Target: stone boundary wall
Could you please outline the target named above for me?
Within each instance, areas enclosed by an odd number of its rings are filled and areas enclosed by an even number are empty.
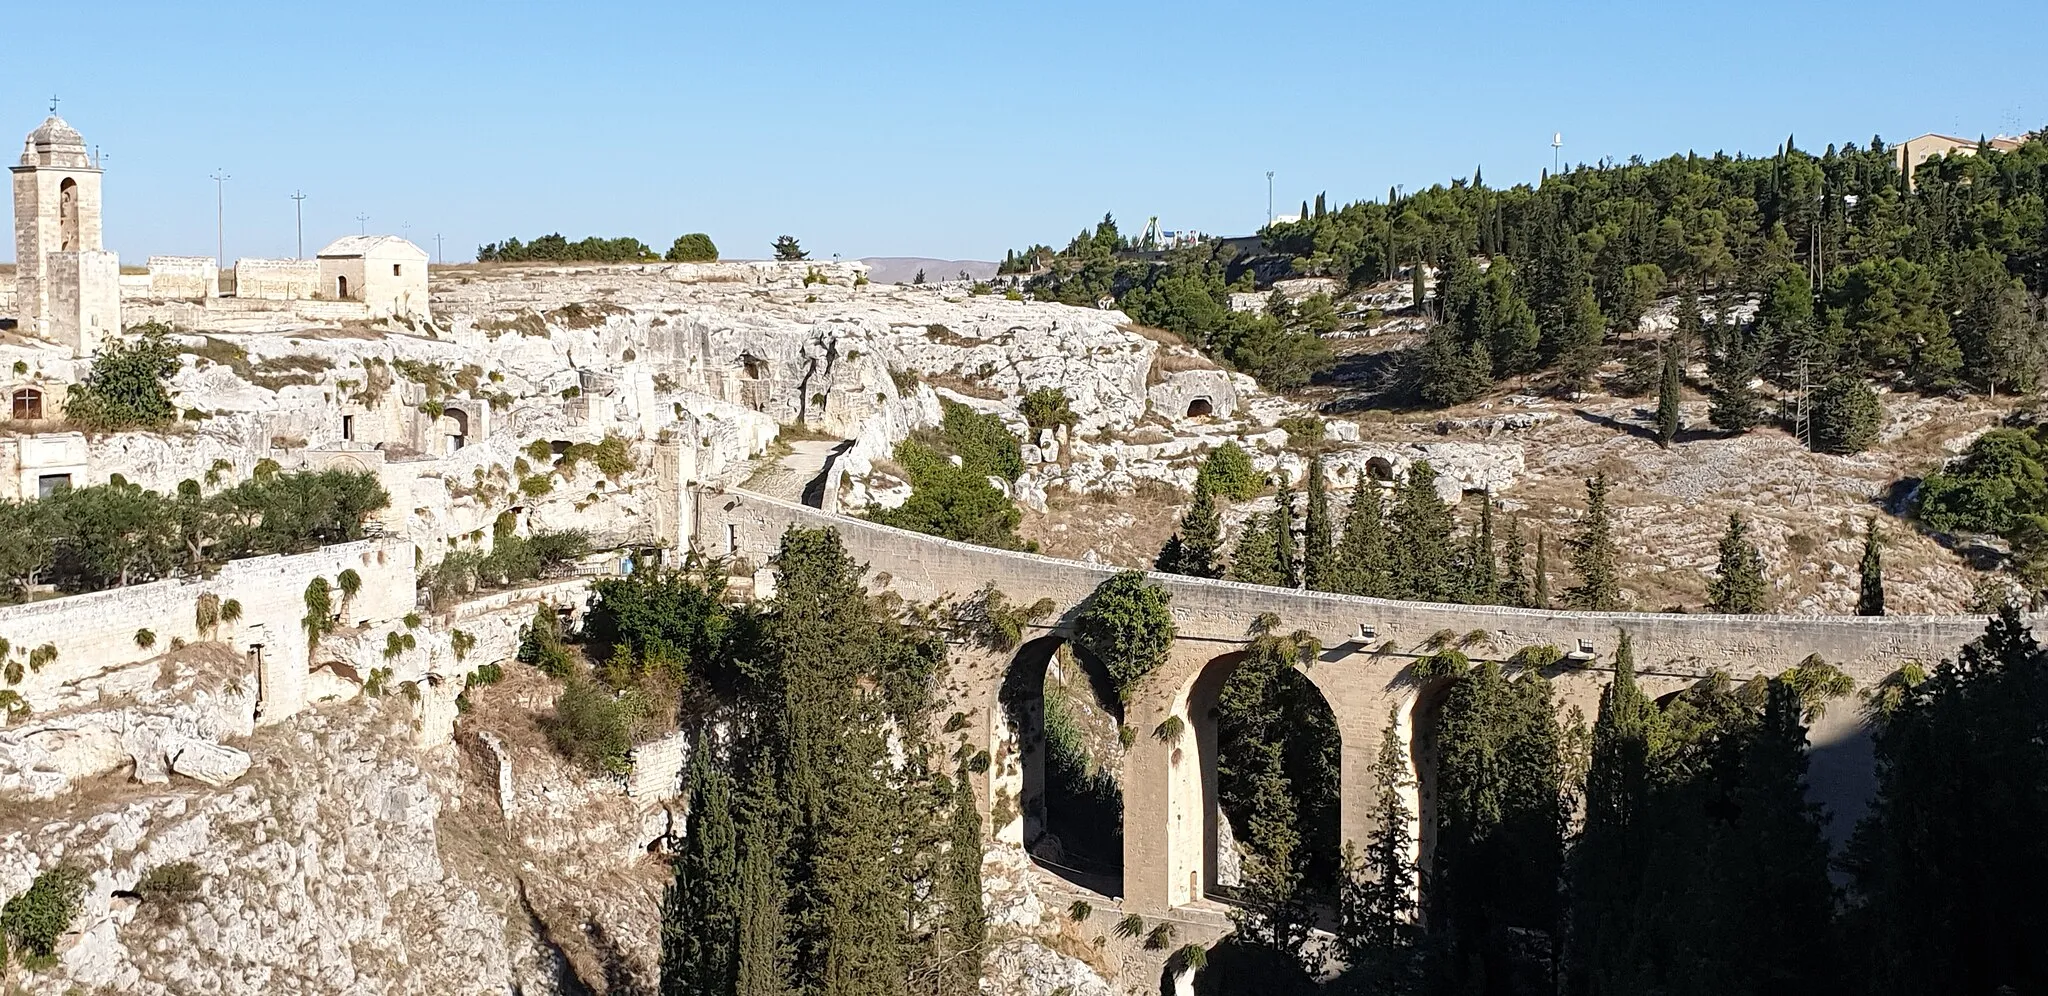
[[[235,262],[236,298],[243,300],[303,300],[313,298],[320,286],[319,263],[314,259],[277,259],[243,258]]]
[[[181,328],[202,330],[219,328],[222,321],[243,317],[254,320],[274,320],[279,317],[316,321],[368,320],[371,316],[367,306],[356,302],[301,300],[282,301],[221,297],[202,304],[194,302],[138,301],[130,303],[123,316],[125,325],[130,327],[148,321],[159,321]]]
[[[20,658],[44,643],[56,646],[60,656],[39,671],[28,671],[14,689],[38,711],[90,703],[71,701],[68,687],[103,670],[146,660],[167,651],[174,637],[192,644],[213,637],[246,654],[262,646],[260,717],[270,723],[296,712],[303,704],[309,660],[304,627],[304,591],[315,576],[333,581],[343,569],[355,569],[364,582],[342,618],[343,625],[400,619],[414,607],[415,592],[410,545],[402,540],[375,539],[329,546],[306,554],[257,557],[230,562],[211,578],[166,580],[0,608],[0,632]],[[203,592],[242,603],[242,619],[201,635],[195,609]],[[137,646],[136,635],[148,628],[156,637],[151,648]]]
[[[219,290],[217,261],[211,257],[153,255],[147,258],[148,272],[147,288],[149,296],[162,299],[191,300],[203,300],[217,297]]]
[[[1837,617],[1587,612],[1423,603],[1289,590],[1155,573],[1152,577],[1171,591],[1173,612],[1182,640],[1243,642],[1249,622],[1264,611],[1277,614],[1288,629],[1305,628],[1333,650],[1349,642],[1356,653],[1386,649],[1403,656],[1427,654],[1433,636],[1483,633],[1502,654],[1524,646],[1550,644],[1570,653],[1585,639],[1601,661],[1610,661],[1618,630],[1629,631],[1640,672],[1695,678],[1715,668],[1748,662],[1773,661],[1773,673],[1815,653],[1845,669],[1862,686],[1879,680],[1909,660],[1932,662],[1955,655],[1959,647],[1982,633],[1986,621],[1980,616]],[[1120,568],[974,546],[899,530],[736,489],[699,492],[698,546],[723,554],[731,527],[739,555],[764,565],[776,551],[782,532],[791,527],[837,527],[851,555],[905,597],[922,600],[969,594],[991,580],[1013,601],[1026,604],[1046,596],[1068,613]],[[1360,626],[1371,627],[1372,637],[1359,641]]]

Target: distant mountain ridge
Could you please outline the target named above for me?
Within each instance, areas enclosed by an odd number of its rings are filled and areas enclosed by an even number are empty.
[[[870,266],[869,278],[876,283],[910,283],[921,269],[925,272],[927,280],[933,282],[957,279],[961,271],[966,271],[970,279],[983,280],[994,277],[1000,264],[992,261],[964,260],[950,260],[915,257],[867,257],[857,260]]]

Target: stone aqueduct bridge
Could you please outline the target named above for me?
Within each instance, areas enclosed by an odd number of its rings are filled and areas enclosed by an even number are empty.
[[[1125,723],[1138,732],[1123,769],[1124,908],[1153,916],[1202,899],[1216,872],[1215,732],[1209,709],[1246,643],[1249,624],[1262,613],[1277,613],[1284,630],[1307,630],[1327,649],[1304,673],[1327,699],[1341,734],[1341,834],[1362,844],[1370,829],[1371,766],[1392,710],[1410,744],[1424,691],[1408,668],[1444,632],[1472,642],[1468,654],[1505,657],[1523,646],[1550,644],[1570,653],[1589,642],[1596,659],[1554,676],[1560,709],[1577,704],[1591,721],[1619,630],[1630,632],[1643,685],[1652,696],[1674,692],[1717,668],[1739,680],[1781,672],[1814,652],[1845,670],[1864,689],[1909,661],[1939,661],[1982,632],[1985,620],[1971,616],[1808,617],[1573,612],[1407,602],[1307,592],[1167,575],[1152,576],[1169,590],[1178,634],[1168,663],[1142,681],[1125,708]],[[697,495],[698,549],[766,565],[789,527],[836,527],[853,559],[869,564],[871,580],[914,600],[967,595],[991,580],[1016,604],[1051,598],[1062,618],[1040,629],[1040,640],[1063,638],[1077,607],[1118,568],[973,546],[891,528],[740,490],[704,490]],[[969,732],[986,739],[992,761],[984,805],[1005,794],[1028,813],[1042,785],[1042,762],[1034,764],[1040,730],[1017,730],[999,695],[1011,667],[1045,667],[1045,648],[1034,640],[1038,652],[978,662],[956,656],[956,667],[968,676],[955,704],[974,720]],[[1813,795],[1837,814],[1829,832],[1843,836],[1873,785],[1868,737],[1854,702],[1838,702],[1812,731]],[[1180,716],[1190,732],[1170,744],[1151,734],[1170,716]],[[1423,765],[1421,806],[1428,809],[1433,774]],[[997,832],[1021,843],[1022,817]],[[1035,702],[1023,724],[1038,722]]]

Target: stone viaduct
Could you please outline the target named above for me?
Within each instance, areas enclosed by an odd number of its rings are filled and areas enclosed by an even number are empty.
[[[1561,709],[1577,704],[1591,722],[1620,630],[1630,633],[1642,682],[1652,696],[1675,692],[1715,669],[1727,670],[1736,680],[1779,673],[1816,652],[1867,688],[1909,661],[1939,661],[1982,632],[1985,620],[1971,616],[1817,617],[1575,612],[1407,602],[1308,592],[1154,574],[1169,591],[1178,635],[1168,663],[1143,681],[1126,706],[1124,723],[1138,732],[1123,762],[1124,907],[1151,916],[1200,900],[1215,881],[1216,819],[1215,727],[1209,711],[1261,612],[1277,614],[1285,631],[1306,630],[1326,649],[1303,671],[1329,704],[1341,734],[1341,835],[1361,845],[1369,832],[1370,769],[1391,712],[1414,748],[1415,722],[1428,691],[1409,668],[1449,634],[1476,657],[1506,657],[1521,647],[1547,644],[1592,660],[1559,668],[1554,680]],[[977,665],[956,655],[967,682],[955,692],[993,758],[985,805],[1005,796],[1026,814],[1042,784],[1035,751],[1040,731],[1017,729],[998,696],[1012,668],[1045,668],[1047,641],[1063,639],[1077,607],[1118,568],[958,543],[886,527],[746,491],[706,489],[698,494],[698,549],[766,565],[789,527],[835,527],[853,558],[869,565],[871,582],[915,600],[966,596],[991,580],[1016,604],[1051,598],[1061,615],[1027,636],[1025,652]],[[1869,741],[1857,701],[1837,701],[1812,731],[1811,776],[1815,797],[1835,814],[1830,834],[1845,836],[1874,785]],[[1149,733],[1175,715],[1193,732],[1169,744]],[[996,830],[1013,843],[1023,843],[1023,816]],[[1432,773],[1422,764],[1419,811],[1428,812]]]

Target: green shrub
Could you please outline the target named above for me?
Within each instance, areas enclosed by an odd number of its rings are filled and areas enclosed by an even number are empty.
[[[177,346],[169,340],[170,328],[152,321],[131,330],[132,339],[111,339],[103,344],[84,381],[71,387],[64,415],[69,421],[99,431],[160,427],[175,422],[180,412],[171,399],[167,383],[180,367]]]
[[[1311,416],[1289,416],[1279,420],[1278,426],[1288,434],[1290,444],[1303,447],[1313,447],[1321,444],[1326,438],[1326,423],[1322,419]]]
[[[1022,412],[1028,425],[1035,434],[1038,430],[1066,426],[1070,428],[1077,423],[1077,417],[1071,407],[1070,400],[1064,390],[1058,387],[1044,387],[1032,391],[1023,399]]]
[[[682,262],[713,262],[719,258],[719,253],[712,239],[706,233],[688,233],[676,238],[664,258],[669,261]]]
[[[520,492],[529,497],[539,497],[547,495],[553,490],[552,474],[533,474],[521,480],[519,486]]]
[[[986,476],[998,476],[1014,482],[1023,472],[1020,441],[1009,430],[1000,417],[992,413],[980,413],[958,402],[942,402],[943,414],[940,435],[949,454],[961,457],[964,469]]]
[[[1170,592],[1148,580],[1143,572],[1131,570],[1119,573],[1097,587],[1075,621],[1075,645],[1088,652],[1108,670],[1122,700],[1127,701],[1136,684],[1166,661],[1176,632],[1169,606]]]
[[[143,874],[133,890],[146,903],[159,903],[172,904],[189,902],[197,898],[203,886],[204,876],[196,864],[189,861],[178,861],[155,866]]]
[[[89,877],[83,870],[60,864],[38,875],[27,890],[9,899],[0,909],[0,932],[16,960],[28,970],[43,970],[55,965],[57,943],[81,911]]]
[[[156,643],[156,635],[150,628],[138,629],[134,636],[135,645],[140,649],[148,650],[154,647]]]
[[[1206,487],[1213,495],[1235,501],[1246,501],[1258,496],[1264,485],[1264,478],[1254,467],[1248,453],[1236,443],[1226,443],[1208,454],[1198,471],[1196,487]]]
[[[632,730],[644,712],[644,705],[634,692],[617,695],[579,675],[571,675],[556,702],[554,716],[543,723],[551,743],[568,759],[592,771],[623,775],[631,769]]]

